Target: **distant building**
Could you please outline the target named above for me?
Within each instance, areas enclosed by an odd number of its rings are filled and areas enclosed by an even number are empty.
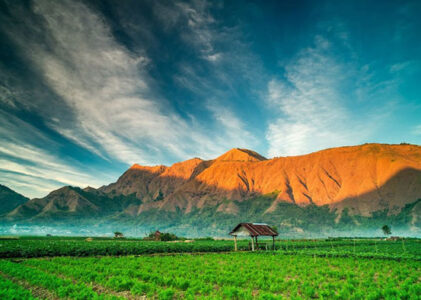
[[[237,236],[243,237],[246,236],[250,236],[251,238],[252,251],[256,250],[255,249],[255,243],[258,249],[258,236],[272,236],[272,248],[275,249],[275,236],[278,236],[278,233],[268,225],[264,223],[240,223],[228,234],[234,236],[235,251],[237,251]]]

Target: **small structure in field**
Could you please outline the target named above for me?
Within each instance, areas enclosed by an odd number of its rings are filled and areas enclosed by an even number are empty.
[[[154,234],[154,239],[157,241],[161,240],[161,233],[158,229]]]
[[[258,249],[258,236],[272,236],[272,248],[275,249],[275,236],[278,236],[278,233],[268,225],[264,223],[239,223],[230,233],[230,235],[234,236],[235,251],[237,251],[237,236],[243,237],[246,236],[251,236],[252,251],[256,250],[255,249],[255,242]]]

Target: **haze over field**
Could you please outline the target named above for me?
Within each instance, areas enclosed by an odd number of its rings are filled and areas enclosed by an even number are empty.
[[[137,234],[162,227],[182,235],[224,235],[234,223],[242,221],[267,222],[276,225],[285,236],[381,234],[380,226],[391,224],[394,233],[419,236],[421,228],[421,97],[421,39],[421,1],[336,1],[152,1],[22,1],[0,0],[0,233],[62,232],[68,234],[110,232],[118,227]]]

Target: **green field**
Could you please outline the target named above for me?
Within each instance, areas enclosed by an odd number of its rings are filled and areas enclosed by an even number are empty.
[[[75,256],[79,257],[99,255],[103,256],[108,255],[116,256],[123,255],[136,255],[162,253],[186,253],[209,252],[228,252],[234,250],[234,243],[230,240],[196,240],[173,242],[146,241],[138,239],[127,239],[95,238],[91,241],[86,241],[86,238],[70,237],[66,238],[58,237],[25,237],[18,239],[0,239],[0,258],[19,258],[66,256]],[[379,239],[322,239],[318,240],[276,240],[275,250],[284,254],[293,255],[297,254],[323,256],[354,256],[358,257],[400,259],[405,258],[415,260],[421,260],[421,240],[415,239],[408,239],[396,241],[387,241]],[[249,240],[239,240],[238,249],[244,251],[249,250]],[[272,246],[271,241],[260,240],[261,249],[266,244],[270,250]]]
[[[16,240],[0,240],[0,294],[0,299],[31,299],[31,297],[45,299],[259,299],[421,299],[421,240],[384,241],[380,240],[332,240],[276,241],[276,251],[247,252],[248,241],[240,241],[240,248],[244,251],[232,252],[233,241],[200,241],[172,243],[131,240],[113,240],[101,239],[88,242],[81,238],[43,238],[27,238]]]

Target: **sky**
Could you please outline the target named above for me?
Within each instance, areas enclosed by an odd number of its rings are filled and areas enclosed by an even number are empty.
[[[360,144],[369,142],[421,144],[421,1],[207,1],[128,1],[43,1],[0,0],[0,183],[30,197],[41,197],[64,185],[97,187],[113,182],[132,164],[167,165],[194,157],[212,159],[235,147],[252,149],[267,157],[299,155],[331,147]]]

